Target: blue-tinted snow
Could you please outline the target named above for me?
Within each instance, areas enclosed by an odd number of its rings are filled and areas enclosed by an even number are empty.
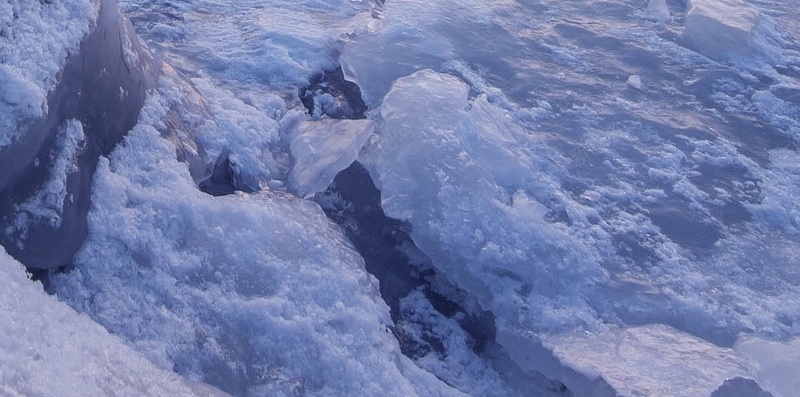
[[[0,247],[0,281],[3,287],[0,293],[0,333],[0,393],[7,396],[53,396],[124,395],[221,397],[227,395],[200,383],[185,380],[165,368],[159,368],[138,352],[126,345],[124,341],[88,318],[44,292],[41,286],[31,282],[21,264],[10,257]]]
[[[800,209],[795,198],[800,190],[800,55],[797,2],[678,0],[437,2],[415,0],[300,2],[270,0],[165,2],[123,1],[139,32],[171,66],[129,139],[101,164],[94,184],[89,240],[75,259],[74,269],[51,280],[58,296],[128,342],[157,365],[238,394],[419,394],[530,395],[520,378],[539,373],[565,383],[576,395],[710,395],[751,379],[775,396],[793,396],[800,334]],[[391,317],[359,255],[315,204],[266,187],[307,195],[319,189],[361,147],[367,126],[375,131],[359,156],[381,191],[386,214],[410,223],[413,240],[439,274],[477,305],[495,315],[496,344],[484,352],[472,351],[468,334],[415,291],[400,302],[408,323],[397,324],[410,338],[442,340],[443,347],[413,361],[403,357],[390,331]],[[365,122],[333,122],[300,107],[297,91],[314,74],[335,68],[340,61],[347,77],[359,84],[370,111]],[[158,136],[176,116],[194,134],[171,140],[207,167],[226,154],[240,183],[263,192],[215,198],[197,192],[186,165],[175,160],[175,147]],[[353,127],[332,153],[305,138],[329,138],[338,127]],[[24,100],[30,110],[45,97],[43,85]],[[697,40],[716,35],[732,40],[716,47]],[[745,19],[728,20],[729,11]]]
[[[14,142],[34,118],[41,116],[47,112],[46,103],[47,94],[56,85],[56,76],[61,70],[68,55],[77,49],[81,39],[89,32],[97,17],[100,3],[87,0],[47,3],[38,1],[12,0],[0,4],[0,81],[0,150]]]
[[[175,158],[175,148],[155,129],[172,105],[158,93],[149,99],[138,124],[110,158],[101,160],[94,182],[93,206],[89,216],[90,236],[75,259],[75,270],[53,278],[52,289],[65,301],[124,339],[160,367],[172,369],[190,378],[205,381],[236,395],[349,395],[455,395],[460,394],[404,358],[391,332],[388,308],[380,298],[374,278],[366,272],[362,259],[314,202],[267,193],[214,198],[197,190],[186,166]]]

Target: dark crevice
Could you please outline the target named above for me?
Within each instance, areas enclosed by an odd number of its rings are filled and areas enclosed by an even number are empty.
[[[331,71],[325,71],[310,78],[308,86],[301,89],[299,93],[299,98],[312,117],[320,117],[325,116],[335,119],[365,119],[368,108],[361,97],[361,93],[358,85],[345,79],[341,66]]]
[[[232,194],[236,191],[235,175],[228,154],[224,153],[218,157],[214,164],[211,176],[199,183],[199,189],[208,194],[214,196],[222,196]]]
[[[379,280],[379,288],[384,301],[390,306],[393,321],[397,324],[403,321],[400,301],[414,291],[421,291],[435,309],[446,317],[455,319],[472,338],[472,346],[477,353],[481,352],[488,341],[494,341],[494,316],[490,312],[470,313],[459,303],[436,291],[432,286],[434,280],[441,281],[441,276],[431,267],[429,262],[415,245],[409,234],[411,230],[410,224],[386,216],[380,205],[381,194],[372,181],[367,170],[357,161],[347,168],[340,172],[327,190],[316,195],[314,199],[334,222],[342,226],[352,243],[365,260],[366,269]],[[432,350],[443,353],[442,341],[426,340],[429,346],[421,346],[408,338],[403,338],[395,329],[403,353],[412,358],[417,358]]]

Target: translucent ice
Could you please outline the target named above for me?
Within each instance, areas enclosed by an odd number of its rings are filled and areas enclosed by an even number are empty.
[[[742,0],[689,0],[687,4],[686,25],[684,33],[686,39],[692,47],[710,58],[719,60],[734,55],[746,55],[752,50],[751,46],[754,32],[761,16],[760,11]]]

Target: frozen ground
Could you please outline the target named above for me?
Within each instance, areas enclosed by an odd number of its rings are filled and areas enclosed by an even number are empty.
[[[646,395],[791,397],[799,390],[800,356],[800,136],[800,2],[755,0],[476,1],[197,1],[125,0],[120,3],[137,31],[162,62],[163,75],[125,141],[101,161],[93,180],[87,239],[65,271],[45,274],[49,291],[117,336],[103,336],[119,346],[121,364],[143,368],[176,388],[203,381],[234,395],[454,395],[631,396]],[[38,4],[43,33],[74,16],[75,35],[53,39],[52,64],[33,71],[15,51],[31,40],[13,19],[28,3],[11,1],[2,30],[16,39],[2,49],[0,106],[7,107],[0,144],[18,139],[20,119],[40,117],[64,56],[92,22],[91,7]],[[53,202],[64,191],[49,181],[17,207],[26,217],[14,225],[21,234],[30,222],[52,222]],[[66,119],[60,132],[64,146],[53,170],[64,173],[81,125]],[[38,359],[7,350],[0,367],[28,371]],[[367,199],[370,186],[349,169],[327,187],[356,158],[380,191],[380,202]],[[18,308],[13,313],[24,321],[50,324],[52,315]],[[7,258],[1,273],[21,284],[26,282],[18,264]],[[28,287],[31,304],[54,305],[55,301]],[[70,352],[47,359],[47,371],[65,361]],[[0,294],[11,307],[13,289]],[[38,384],[30,377],[15,390]],[[359,85],[357,94],[341,77]]]

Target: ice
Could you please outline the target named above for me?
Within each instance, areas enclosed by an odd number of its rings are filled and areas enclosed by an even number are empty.
[[[373,123],[368,120],[343,120],[326,119],[314,121],[305,121],[298,124],[297,130],[291,144],[291,152],[295,160],[289,179],[300,197],[311,196],[326,189],[340,171],[348,167],[356,158],[361,148],[373,132]]]
[[[727,380],[735,377],[752,378],[753,374],[748,363],[732,349],[719,347],[699,338],[662,325],[653,325],[620,330],[612,330],[592,335],[564,335],[545,340],[545,345],[550,348],[561,363],[582,373],[589,379],[598,377],[608,384],[619,395],[664,395],[675,395],[699,397],[708,396]],[[594,395],[591,390],[572,387],[573,392],[579,395]]]
[[[58,296],[131,344],[159,367],[170,368],[192,379],[201,379],[235,395],[313,394],[318,395],[458,395],[455,391],[402,356],[397,343],[388,328],[391,323],[388,308],[380,298],[375,280],[365,271],[363,260],[315,203],[267,192],[217,197],[206,195],[196,188],[186,165],[175,160],[175,146],[163,139],[151,123],[162,119],[168,110],[155,94],[143,110],[141,121],[108,159],[102,158],[93,185],[93,203],[89,218],[90,236],[75,258],[73,271],[52,277],[52,286]]]
[[[662,22],[666,22],[671,19],[671,15],[666,0],[650,0],[642,14],[644,18],[656,21]]]
[[[638,90],[642,90],[642,83],[641,76],[637,75],[630,75],[626,81],[626,84]]]
[[[499,322],[509,321],[516,326],[535,328],[570,324],[577,325],[591,320],[591,310],[579,296],[579,290],[591,290],[593,285],[606,277],[604,270],[591,261],[597,254],[582,248],[569,252],[558,247],[579,246],[565,229],[545,226],[543,216],[547,211],[536,198],[547,198],[549,181],[532,170],[551,168],[548,150],[535,140],[523,141],[524,132],[513,124],[505,111],[490,104],[483,95],[468,102],[468,86],[453,76],[424,70],[398,80],[381,105],[382,131],[363,152],[360,159],[367,167],[382,192],[382,206],[388,216],[412,222],[412,238],[455,283],[466,289],[495,313],[503,313],[523,302],[527,310],[519,312],[520,318],[498,317]],[[533,298],[538,293],[553,297],[556,301]]]
[[[800,312],[800,230],[797,93],[800,59],[796,39],[796,6],[764,0],[689,1],[686,17],[676,11],[681,2],[656,0],[517,2],[389,0],[381,1],[190,0],[181,2],[126,0],[123,5],[157,54],[163,74],[130,136],[102,161],[92,183],[88,239],[74,259],[71,252],[56,262],[70,267],[44,275],[57,297],[88,316],[161,369],[215,385],[234,395],[537,395],[676,395],[728,397],[746,394],[788,397],[795,389]],[[77,118],[89,143],[105,124],[93,125],[80,116],[47,111],[61,54],[81,40],[75,31],[53,39],[49,25],[28,36],[60,40],[47,59],[0,61],[0,104],[11,110],[3,121],[23,131],[26,118],[60,114],[47,132],[78,132]],[[357,157],[380,189],[381,207],[331,194],[328,204],[350,214],[385,214],[397,220],[347,219],[337,228],[309,198]],[[358,233],[355,222],[388,224],[409,235],[399,251],[388,250],[397,230],[380,230],[383,246],[364,238],[358,246],[367,257],[413,252],[406,266],[420,272],[398,280],[376,271],[384,290],[411,295],[383,297],[398,309],[396,325],[362,259],[344,235]],[[34,226],[67,220],[72,196],[59,185],[64,169],[40,168],[41,180],[15,200]],[[0,3],[0,16],[29,8],[25,23],[56,9],[45,24],[92,28],[91,8],[72,16],[69,10],[96,3]],[[152,87],[146,78],[140,92],[116,85],[85,108],[99,120],[116,122],[138,110],[138,106],[117,106],[116,98],[142,95]],[[316,76],[331,76],[340,62],[345,77],[359,84],[368,112],[338,111],[353,95],[330,95]],[[123,30],[113,57],[102,51],[81,64],[96,66],[111,60],[122,66],[150,68],[148,53],[134,51],[136,36]],[[14,160],[0,152],[0,186],[20,179]],[[197,189],[213,170],[224,187],[215,198]],[[5,19],[0,36],[22,34],[27,25]],[[16,40],[0,54],[13,53],[36,40]],[[125,76],[123,68],[98,69],[94,76]],[[462,320],[484,315],[476,332]],[[13,155],[50,158],[49,146],[40,156],[21,150]],[[367,120],[331,120],[324,117],[363,116]],[[426,287],[404,284],[418,275]],[[364,178],[354,178],[348,188],[357,191]],[[409,340],[426,349],[407,352]],[[308,112],[298,94],[314,103]],[[104,141],[106,155],[117,141]],[[131,125],[113,132],[121,138]]]
[[[63,2],[45,2],[21,0],[10,0],[0,5],[0,36],[4,42],[0,49],[0,151],[16,141],[33,119],[47,113],[46,101],[47,93],[55,87],[57,74],[61,71],[68,55],[75,52],[81,40],[92,28],[99,10],[99,2],[86,0]]]
[[[337,67],[337,51],[351,37],[365,32],[375,3],[371,1],[356,1],[340,0],[323,2],[312,0],[297,1],[283,0],[257,0],[235,1],[196,0],[181,2],[164,1],[144,2],[127,0],[121,1],[123,8],[134,21],[141,20],[145,23],[136,24],[139,32],[146,40],[153,41],[169,50],[162,52],[180,69],[192,72],[202,70],[219,80],[247,90],[253,85],[263,85],[288,91],[298,85],[307,84],[309,77],[321,70],[331,70]]]
[[[29,78],[42,89],[44,103],[39,114],[18,120],[19,133],[10,145],[0,149],[0,206],[1,240],[11,255],[31,268],[51,268],[64,265],[78,249],[87,233],[85,218],[89,205],[89,186],[99,154],[109,153],[114,146],[134,124],[147,90],[154,87],[158,71],[149,52],[139,42],[126,19],[121,15],[114,0],[105,0],[85,5],[87,9],[82,11],[82,3],[40,2],[11,7],[21,16],[7,27],[9,47],[3,46],[2,51],[12,55],[3,61],[12,66],[17,62],[29,69],[22,77]],[[64,161],[55,155],[64,151],[63,143],[57,135],[73,119],[80,122],[84,138],[80,149],[69,162],[70,172],[66,173]],[[20,218],[46,212],[51,214],[32,223]],[[83,29],[83,23],[90,32],[81,37],[76,29]],[[24,202],[46,204],[37,210]],[[26,207],[18,218],[19,206]],[[36,35],[28,29],[41,30]],[[42,64],[28,64],[31,59]],[[50,68],[55,75],[45,75]],[[49,31],[53,27],[64,31]],[[50,18],[64,18],[53,22]],[[19,89],[11,83],[10,89]],[[12,111],[7,116],[16,117]],[[17,232],[26,236],[12,235]]]
[[[226,394],[194,381],[185,380],[171,371],[156,367],[139,353],[127,346],[121,339],[53,297],[46,294],[41,285],[28,279],[22,265],[13,259],[0,246],[0,282],[3,287],[0,293],[0,332],[3,336],[0,340],[0,394],[11,396],[54,396],[123,395],[222,397]]]
[[[800,387],[800,379],[796,376],[800,368],[800,339],[796,339],[785,342],[772,341],[750,336],[744,336],[738,340],[734,348],[738,353],[755,363],[754,367],[760,383],[776,397],[788,397],[796,394]]]
[[[52,228],[58,228],[61,224],[65,201],[70,199],[67,189],[68,177],[78,171],[77,157],[85,144],[85,138],[81,122],[71,118],[60,126],[56,138],[56,143],[50,156],[48,163],[52,164],[49,177],[42,187],[38,190],[34,196],[16,206],[15,210],[14,219],[5,231],[6,235],[12,239],[16,238],[19,246],[24,247],[24,243],[27,238],[28,228],[33,222],[39,222],[47,224]]]
[[[752,49],[753,34],[761,17],[760,11],[742,0],[688,0],[684,36],[693,48],[712,59],[720,60],[728,58],[734,55],[747,55],[751,53]]]
[[[726,201],[700,188],[685,163],[749,170],[750,177],[782,183],[786,192],[795,192],[794,171],[786,156],[772,160],[781,173],[773,174],[741,155],[726,140],[690,140],[695,152],[688,154],[670,142],[657,145],[641,160],[644,180],[651,187],[670,185],[670,192],[692,203],[687,213],[670,208],[667,199],[658,199],[647,215],[621,212],[603,216],[591,202],[639,200],[635,188],[621,184],[600,188],[575,202],[556,187],[565,174],[557,165],[565,160],[545,144],[547,137],[518,125],[513,113],[488,101],[484,93],[471,98],[469,86],[457,77],[424,69],[396,81],[380,104],[376,134],[359,157],[382,191],[382,207],[387,215],[411,223],[414,243],[430,257],[435,267],[495,315],[499,342],[524,369],[556,377],[573,390],[598,390],[597,394],[648,390],[659,384],[666,390],[690,390],[689,395],[706,395],[718,389],[729,376],[753,377],[749,363],[729,350],[714,347],[731,343],[739,332],[757,332],[782,338],[793,333],[798,310],[796,275],[790,270],[797,259],[789,244],[769,235],[769,225],[777,221],[789,236],[796,232],[794,203],[767,183],[761,185],[765,200],[751,206],[760,219],[750,232],[721,236],[710,219],[714,207]],[[617,333],[645,336],[625,358],[647,355],[661,358],[680,341],[696,356],[695,362],[719,363],[718,368],[703,364],[693,369],[694,379],[683,373],[662,373],[642,365],[614,369],[612,358],[586,358],[605,379],[598,384],[579,360],[583,349],[616,338]],[[624,267],[624,253],[618,252],[618,228],[655,236],[652,245],[639,251],[637,260],[651,260],[642,252],[651,249],[658,267]],[[586,142],[594,152],[624,145],[632,136],[609,130]],[[596,340],[558,339],[572,333],[579,329],[598,336]],[[569,223],[554,221],[553,208],[562,208]],[[685,248],[711,251],[701,259],[692,257]],[[638,128],[630,131],[644,139],[654,139]],[[762,269],[759,277],[745,275],[755,266]],[[772,242],[755,253],[759,240]],[[612,264],[603,259],[610,255],[622,263]],[[767,309],[780,300],[783,310]],[[647,328],[637,328],[642,324],[662,324]],[[569,351],[568,345],[584,346]],[[621,169],[628,166],[618,157]],[[558,360],[546,361],[550,353]]]

